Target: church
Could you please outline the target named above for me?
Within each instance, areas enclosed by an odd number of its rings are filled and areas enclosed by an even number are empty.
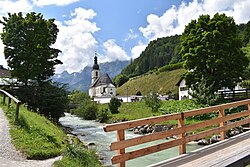
[[[95,56],[94,59],[94,64],[92,68],[92,72],[91,75],[92,81],[89,90],[89,95],[91,98],[94,97],[109,97],[116,96],[116,88],[112,82],[112,81],[108,74],[103,74],[105,75],[100,76],[100,71],[99,66],[97,60],[97,56]]]

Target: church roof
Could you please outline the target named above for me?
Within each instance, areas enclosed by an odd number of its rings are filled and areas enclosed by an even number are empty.
[[[95,87],[106,84],[113,84],[111,79],[107,73],[97,79],[96,80],[91,86],[91,87]]]

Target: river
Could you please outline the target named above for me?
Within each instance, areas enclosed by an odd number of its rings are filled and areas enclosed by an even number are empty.
[[[104,124],[94,121],[84,120],[74,115],[68,114],[70,113],[65,113],[65,116],[60,118],[59,121],[63,126],[71,128],[73,130],[72,133],[77,135],[79,139],[85,143],[95,143],[96,147],[96,151],[101,154],[104,158],[103,163],[105,165],[111,165],[111,160],[110,162],[111,157],[115,155],[115,151],[109,151],[109,146],[112,142],[116,141],[116,132],[104,132],[103,129]],[[152,154],[131,160],[126,162],[126,166],[131,167],[144,167],[167,159],[172,158],[178,155],[178,147],[174,147],[169,149]],[[134,150],[140,148],[152,145],[158,143],[166,142],[166,140],[158,140],[160,141],[151,142],[136,146],[126,149],[126,151]],[[187,152],[192,151],[202,147],[194,143],[187,143]],[[139,136],[132,133],[133,132],[126,131],[126,138],[134,137]]]

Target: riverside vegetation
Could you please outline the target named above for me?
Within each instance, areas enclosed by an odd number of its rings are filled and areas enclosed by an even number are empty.
[[[99,162],[97,157],[94,152],[89,150],[76,138],[71,139],[72,145],[69,143],[67,135],[63,131],[60,127],[53,123],[45,117],[29,110],[21,104],[19,119],[17,123],[14,122],[15,113],[15,109],[14,104],[8,109],[6,105],[1,103],[1,107],[5,112],[11,126],[10,131],[12,142],[16,148],[22,152],[28,159],[34,159],[39,160],[51,158],[56,156],[63,155],[63,157],[61,161],[56,162],[55,166],[58,167],[79,166],[96,167],[101,166]],[[1,102],[2,100],[1,96],[0,98]]]

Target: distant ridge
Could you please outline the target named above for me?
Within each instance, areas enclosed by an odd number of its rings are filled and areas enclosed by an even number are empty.
[[[92,67],[88,66],[87,65],[84,69],[79,72],[75,72],[70,74],[66,71],[63,71],[63,72],[59,74],[55,74],[52,78],[53,81],[56,82],[67,84],[68,84],[69,89],[70,91],[75,90],[80,90],[86,92],[88,92],[89,87],[91,83],[91,73]],[[99,64],[102,74],[100,75],[107,73],[111,78],[112,79],[113,78],[120,73],[122,69],[126,67],[129,63],[129,61],[118,61],[117,59],[117,61],[102,63]]]

